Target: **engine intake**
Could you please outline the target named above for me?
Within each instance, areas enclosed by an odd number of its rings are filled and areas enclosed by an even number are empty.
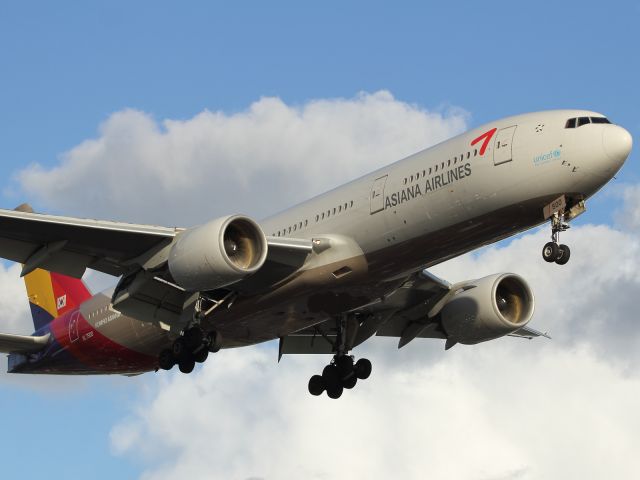
[[[441,320],[444,330],[451,339],[463,344],[474,344],[494,339],[511,333],[525,326],[532,317],[534,309],[534,297],[532,291],[522,277],[509,273],[493,275],[469,282],[461,287],[444,306],[441,312]]]
[[[266,238],[258,224],[248,217],[235,215],[220,218],[203,225],[186,230],[178,235],[170,251],[168,261],[169,271],[177,284],[189,291],[201,291],[212,290],[230,285],[243,279],[259,270],[265,262],[268,248]]]

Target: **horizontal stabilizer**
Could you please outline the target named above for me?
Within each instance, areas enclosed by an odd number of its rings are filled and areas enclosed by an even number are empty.
[[[50,334],[39,336],[29,336],[9,334],[0,334],[0,353],[33,353],[42,350],[48,342]]]

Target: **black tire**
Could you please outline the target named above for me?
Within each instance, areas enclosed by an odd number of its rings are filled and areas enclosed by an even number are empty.
[[[183,337],[178,337],[174,342],[172,346],[172,350],[173,354],[176,359],[179,359],[185,356],[188,352],[187,348],[186,347],[185,342]]]
[[[322,376],[326,389],[334,388],[341,385],[338,369],[335,365],[328,365],[323,369]]]
[[[327,388],[327,394],[330,398],[335,399],[339,399],[343,392],[343,387],[342,385],[338,385],[331,388]]]
[[[222,345],[222,337],[219,332],[213,331],[208,334],[208,343],[209,341],[208,350],[212,353],[217,353],[221,349]]]
[[[339,374],[340,378],[343,379],[350,377],[353,373],[354,369],[354,365],[353,358],[348,355],[343,355],[336,358],[335,362],[335,366],[337,367]]]
[[[204,338],[204,334],[202,330],[198,327],[192,327],[185,331],[183,337],[186,348],[191,352],[195,351],[202,343]]]
[[[173,351],[169,349],[165,349],[160,353],[158,363],[160,368],[164,370],[171,370],[175,364],[175,358],[173,354]]]
[[[315,375],[310,378],[308,385],[308,389],[310,394],[317,396],[321,395],[325,390],[325,384],[322,376],[318,375]]]
[[[178,365],[181,372],[186,374],[190,373],[194,370],[195,366],[195,360],[192,358],[186,358],[179,361]]]
[[[549,242],[544,245],[542,251],[542,255],[543,259],[547,262],[555,262],[558,255],[559,246],[554,242]]]
[[[355,365],[355,371],[357,378],[362,380],[367,379],[370,375],[372,371],[372,365],[370,361],[366,358],[362,358],[357,361]]]
[[[561,244],[560,244],[558,248],[558,254],[555,263],[559,265],[564,265],[569,261],[571,252],[570,253],[570,249],[567,245]]]
[[[358,379],[356,375],[352,374],[353,375],[346,379],[343,379],[342,384],[342,386],[346,389],[350,389],[354,388],[356,384]]]
[[[202,348],[193,354],[193,357],[196,363],[202,363],[206,361],[208,357],[209,353],[209,352],[206,348]]]

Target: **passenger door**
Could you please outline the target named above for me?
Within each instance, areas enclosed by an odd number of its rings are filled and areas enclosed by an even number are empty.
[[[517,126],[509,126],[511,127],[504,128],[498,131],[494,143],[494,165],[498,165],[512,161],[512,146],[514,134]]]
[[[383,210],[384,208],[384,190],[386,183],[388,175],[385,175],[376,179],[373,184],[370,195],[370,213],[373,214]]]

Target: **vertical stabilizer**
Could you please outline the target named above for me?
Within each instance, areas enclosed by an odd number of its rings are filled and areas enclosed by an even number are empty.
[[[77,307],[92,295],[82,280],[41,269],[37,269],[24,276],[27,292],[35,329],[38,330],[46,325],[55,318]]]

